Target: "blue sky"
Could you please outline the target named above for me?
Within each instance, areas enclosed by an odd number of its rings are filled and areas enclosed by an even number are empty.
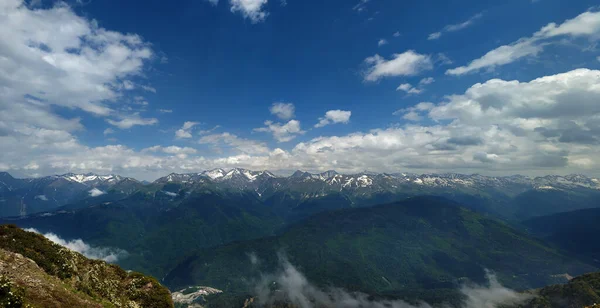
[[[598,149],[600,129],[596,79],[600,65],[597,42],[600,37],[600,16],[593,1],[524,0],[504,1],[432,1],[352,0],[327,1],[291,0],[150,1],[96,0],[60,2],[45,0],[0,0],[5,17],[1,22],[0,49],[0,94],[0,144],[7,150],[0,155],[0,169],[26,177],[67,172],[119,173],[150,179],[169,172],[193,172],[219,167],[240,167],[280,171],[337,169],[343,172],[376,171],[449,172],[497,174],[600,173],[600,163],[594,155]],[[531,80],[548,76],[542,85]]]

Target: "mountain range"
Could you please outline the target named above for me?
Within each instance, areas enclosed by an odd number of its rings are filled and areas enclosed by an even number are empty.
[[[116,175],[106,175],[102,176],[90,173],[86,174],[76,174],[72,173],[35,178],[18,179],[5,172],[0,172],[0,216],[9,216],[24,215],[53,210],[64,205],[91,197],[96,197],[109,192],[117,198],[122,197],[140,189],[144,185],[135,179]]]
[[[495,271],[503,284],[521,290],[564,281],[568,277],[596,270],[599,264],[585,251],[577,251],[555,239],[560,230],[541,230],[536,220],[550,219],[553,214],[600,208],[600,186],[597,179],[580,175],[532,177],[519,176],[493,177],[477,175],[445,174],[362,173],[346,175],[331,171],[320,173],[296,172],[290,176],[278,176],[271,172],[240,169],[215,169],[198,173],[170,174],[149,183],[115,175],[71,174],[33,179],[15,179],[6,173],[0,175],[3,213],[18,210],[23,201],[29,210],[38,212],[0,218],[0,223],[7,223],[72,240],[80,240],[95,247],[111,247],[126,252],[116,261],[120,266],[159,278],[173,290],[199,285],[217,288],[235,300],[249,290],[248,283],[277,268],[279,256],[284,255],[320,287],[335,285],[348,290],[398,298],[415,297],[432,301],[450,299],[463,281],[481,282],[487,269]]]
[[[471,208],[517,220],[588,207],[600,201],[600,180],[581,175],[551,176],[538,177],[514,176],[498,177],[449,173],[445,174],[378,173],[366,172],[348,175],[330,171],[315,173],[297,171],[290,176],[278,176],[268,171],[255,171],[236,168],[231,170],[217,169],[195,173],[179,174],[173,173],[147,184],[131,178],[116,175],[68,174],[29,179],[16,179],[6,172],[0,173],[0,216],[17,216],[51,211],[63,206],[80,202],[89,205],[95,203],[100,195],[104,201],[118,200],[140,191],[156,190],[168,196],[174,197],[181,192],[202,189],[214,189],[250,193],[263,202],[270,204],[276,212],[289,212],[290,200],[294,209],[301,203],[312,202],[320,203],[319,199],[326,197],[331,201],[335,199],[336,207],[354,207],[395,201],[406,197],[426,194],[444,196],[460,202]],[[314,214],[313,210],[307,209],[290,215],[290,219],[298,219]]]

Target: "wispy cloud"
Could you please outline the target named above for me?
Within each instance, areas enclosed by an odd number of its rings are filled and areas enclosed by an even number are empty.
[[[431,33],[428,37],[429,40],[433,40],[438,39],[445,33],[450,32],[454,32],[459,31],[468,27],[474,24],[475,21],[479,19],[483,16],[483,13],[478,13],[473,16],[467,20],[463,22],[457,24],[453,24],[445,26],[443,29],[437,32]]]
[[[23,230],[40,234],[49,240],[59,245],[81,254],[91,259],[103,260],[110,263],[114,263],[128,255],[127,251],[118,248],[98,247],[91,246],[80,239],[70,240],[66,240],[53,233],[42,233],[37,230],[32,228],[25,229]]]
[[[198,122],[188,121],[186,121],[180,129],[175,132],[176,139],[179,139],[192,138],[192,128],[197,125],[201,123]]]
[[[359,0],[359,1],[353,8],[353,10],[360,12],[364,11],[366,8],[367,3],[371,1],[369,0]]]
[[[512,43],[498,47],[488,52],[481,57],[472,61],[467,66],[462,66],[447,70],[445,74],[452,75],[461,75],[481,70],[486,68],[490,69],[511,63],[523,58],[535,56],[542,52],[546,46],[554,42],[553,40],[563,37],[573,38],[576,37],[587,37],[594,40],[600,39],[600,11],[587,11],[571,19],[565,21],[559,25],[555,23],[549,23],[531,36],[520,39]]]
[[[413,305],[401,300],[376,300],[365,294],[357,292],[349,292],[339,288],[331,287],[325,290],[321,289],[313,284],[295,267],[283,256],[279,256],[279,273],[263,275],[261,280],[255,287],[258,303],[262,305],[269,305],[278,302],[287,302],[302,308],[329,307],[360,308],[379,308],[383,307],[398,308],[431,308],[432,306],[423,302],[419,304]],[[465,285],[459,290],[465,298],[460,308],[497,307],[501,305],[515,305],[523,303],[532,297],[529,295],[525,295],[503,287],[492,273],[488,273],[487,277],[488,281],[488,286],[472,285]],[[277,286],[276,291],[272,288],[274,281]]]

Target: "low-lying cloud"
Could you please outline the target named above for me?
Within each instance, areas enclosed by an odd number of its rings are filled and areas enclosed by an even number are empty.
[[[98,188],[94,188],[92,189],[88,192],[91,197],[97,197],[101,195],[105,194],[105,192],[98,189]]]
[[[57,244],[76,252],[80,253],[88,258],[93,259],[102,260],[110,263],[114,263],[128,255],[127,251],[118,248],[102,247],[97,247],[91,246],[80,239],[70,240],[66,240],[53,233],[42,233],[33,228],[26,228],[25,231],[41,234],[49,240]]]
[[[326,290],[322,290],[310,283],[304,275],[300,272],[284,257],[280,257],[280,270],[277,274],[264,275],[255,289],[259,305],[268,305],[280,302],[292,303],[300,308],[314,308],[318,307],[337,308],[433,308],[430,304],[424,302],[415,305],[399,300],[373,300],[368,295],[360,293],[351,293],[339,288],[330,288]],[[531,298],[530,295],[521,294],[502,286],[493,274],[488,273],[488,286],[472,285],[464,285],[460,290],[465,298],[461,308],[494,308],[500,305],[514,305],[522,303]],[[274,281],[277,286],[276,292],[272,288]]]

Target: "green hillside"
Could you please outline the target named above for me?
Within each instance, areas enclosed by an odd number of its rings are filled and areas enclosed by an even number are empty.
[[[223,290],[234,292],[248,292],[260,274],[274,272],[278,265],[278,254],[282,253],[312,281],[321,286],[331,285],[370,293],[397,294],[409,291],[414,294],[422,290],[438,290],[454,288],[460,281],[467,279],[477,282],[484,282],[484,268],[497,272],[501,282],[513,288],[522,289],[538,287],[561,281],[555,274],[567,273],[577,275],[595,269],[571,259],[501,222],[484,217],[443,198],[431,197],[415,197],[401,202],[367,208],[351,209],[322,213],[292,226],[279,236],[249,241],[237,242],[214,248],[201,250],[174,268],[165,278],[164,283],[173,289],[193,285],[207,285]]]
[[[47,215],[40,215],[13,221],[3,220],[25,228],[34,228],[42,232],[52,232],[66,239],[81,239],[93,245],[114,247],[126,250],[129,254],[127,258],[120,259],[118,264],[126,268],[150,274],[156,277],[163,277],[165,270],[175,265],[179,259],[200,248],[221,245],[232,241],[253,239],[274,234],[275,230],[281,227],[281,221],[251,196],[242,193],[236,194],[207,191],[190,194],[183,192],[179,196],[171,197],[160,191],[150,190],[146,192],[138,192],[127,198],[118,201],[101,203],[93,206],[77,209],[68,209]]]

